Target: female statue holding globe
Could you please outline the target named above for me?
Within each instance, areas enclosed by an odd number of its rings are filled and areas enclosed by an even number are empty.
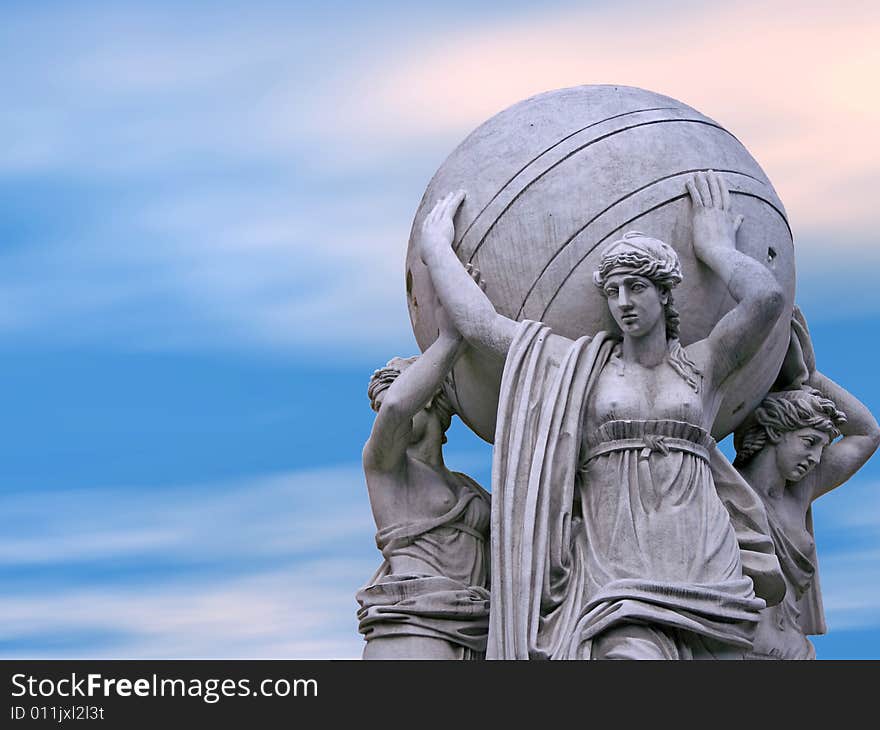
[[[377,527],[376,543],[384,558],[379,570],[357,595],[359,627],[367,642],[364,659],[413,658],[448,659],[482,659],[485,654],[488,625],[488,550],[489,496],[473,479],[445,467],[442,448],[454,411],[444,387],[449,371],[462,349],[462,338],[437,304],[439,332],[435,343],[418,358],[394,358],[371,377],[368,393],[377,416],[362,455],[371,506]],[[475,268],[468,273],[479,290],[483,285]]]
[[[761,264],[736,250],[735,235],[743,218],[733,215],[725,180],[710,171],[686,183],[693,206],[694,254],[725,283],[737,305],[717,323],[708,337],[685,348],[678,342],[678,318],[671,291],[682,279],[678,257],[670,246],[634,231],[606,248],[595,276],[622,337],[603,332],[571,341],[532,321],[516,322],[496,313],[490,301],[472,281],[450,247],[455,234],[453,219],[465,193],[446,195],[425,220],[419,246],[438,295],[456,328],[471,345],[505,358],[495,438],[491,535],[492,593],[488,657],[494,658],[736,658],[750,648],[761,608],[781,599],[784,589],[761,502],[717,450],[709,432],[724,394],[725,381],[757,352],[783,310],[783,294],[775,279]]]
[[[801,311],[795,307],[789,353],[780,378],[788,387],[768,395],[735,434],[734,444],[738,452],[734,465],[754,488],[765,504],[771,533],[787,587],[783,602],[763,610],[750,659],[814,659],[816,651],[806,635],[825,633],[824,614],[818,578],[818,563],[813,532],[812,502],[847,481],[880,446],[880,426],[865,406],[857,398],[817,370],[812,344]]]

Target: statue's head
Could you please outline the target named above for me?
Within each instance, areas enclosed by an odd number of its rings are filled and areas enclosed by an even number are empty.
[[[700,386],[701,372],[689,358],[679,343],[680,318],[673,302],[672,290],[683,280],[678,256],[672,247],[661,241],[634,230],[607,246],[601,257],[598,270],[594,272],[593,281],[606,298],[611,314],[624,337],[642,337],[658,327],[663,327],[669,347],[669,364],[696,392]]]
[[[801,387],[800,389],[782,391],[768,395],[755,411],[744,429],[736,433],[734,443],[737,453],[735,465],[742,466],[764,449],[773,449],[775,464],[781,476],[790,483],[799,481],[818,465],[824,448],[840,434],[839,426],[846,422],[846,417],[830,399],[826,398],[813,388]]]
[[[668,340],[678,339],[679,327],[679,316],[673,304],[671,290],[682,281],[681,268],[677,254],[672,247],[659,240],[634,231],[625,234],[623,238],[610,244],[603,252],[598,269],[593,275],[594,283],[606,297],[611,314],[624,336],[639,337],[651,331],[657,326],[664,326]]]
[[[413,417],[413,432],[412,441],[419,441],[425,432],[426,423],[429,418],[437,418],[443,433],[442,443],[447,443],[445,433],[451,425],[451,420],[455,410],[442,385],[428,402],[425,407]],[[371,407],[374,411],[379,412],[385,394],[391,385],[402,372],[416,361],[418,356],[406,358],[394,357],[385,366],[375,371],[369,382],[368,391]],[[450,384],[447,376],[446,384]]]

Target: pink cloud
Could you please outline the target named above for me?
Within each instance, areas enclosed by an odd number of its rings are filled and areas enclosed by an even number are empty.
[[[784,1],[767,5],[752,0],[736,6],[676,6],[636,11],[631,7],[516,19],[506,26],[461,31],[424,45],[419,55],[367,73],[371,86],[350,97],[360,110],[360,119],[377,134],[462,134],[513,102],[549,89],[592,83],[613,83],[648,88],[679,99],[721,122],[746,144],[768,173],[787,206],[795,229],[860,227],[874,220],[875,192],[870,183],[880,181],[880,150],[874,133],[880,124],[880,99],[874,91],[880,70],[880,7],[876,3],[816,4]],[[362,94],[370,96],[375,118],[365,115]]]

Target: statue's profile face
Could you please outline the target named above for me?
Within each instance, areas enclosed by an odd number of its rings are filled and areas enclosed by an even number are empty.
[[[625,336],[640,337],[650,332],[664,320],[664,307],[666,295],[661,293],[654,283],[647,278],[625,273],[611,275],[605,282],[604,291],[613,318]]]
[[[807,427],[783,433],[775,445],[776,451],[776,464],[781,475],[789,482],[798,482],[814,469],[819,462],[824,448],[829,442],[829,436],[824,432],[811,427]]]

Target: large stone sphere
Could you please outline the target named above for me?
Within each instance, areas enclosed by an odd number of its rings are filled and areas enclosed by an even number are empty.
[[[716,170],[728,181],[734,211],[745,215],[736,246],[768,268],[781,284],[786,296],[786,310],[757,356],[730,380],[713,432],[717,439],[727,434],[758,404],[775,380],[788,345],[790,313],[794,298],[795,268],[792,238],[784,208],[765,174],[743,145],[718,123],[674,99],[636,88],[612,86],[584,86],[545,93],[516,104],[483,123],[454,150],[430,181],[415,217],[408,249],[406,283],[409,310],[417,342],[424,351],[436,338],[435,299],[428,271],[416,253],[415,242],[424,217],[449,190],[465,189],[467,196],[456,217],[454,249],[461,261],[475,263],[487,284],[486,292],[498,312],[510,318],[539,320],[571,339],[615,327],[604,298],[591,281],[603,247],[628,231],[637,230],[671,244],[680,256],[684,280],[673,292],[681,316],[681,339],[684,346],[702,339],[735,304],[726,287],[693,253],[690,201],[684,184],[697,171]],[[502,361],[469,348],[455,366],[453,399],[463,420],[486,441],[493,441]]]

